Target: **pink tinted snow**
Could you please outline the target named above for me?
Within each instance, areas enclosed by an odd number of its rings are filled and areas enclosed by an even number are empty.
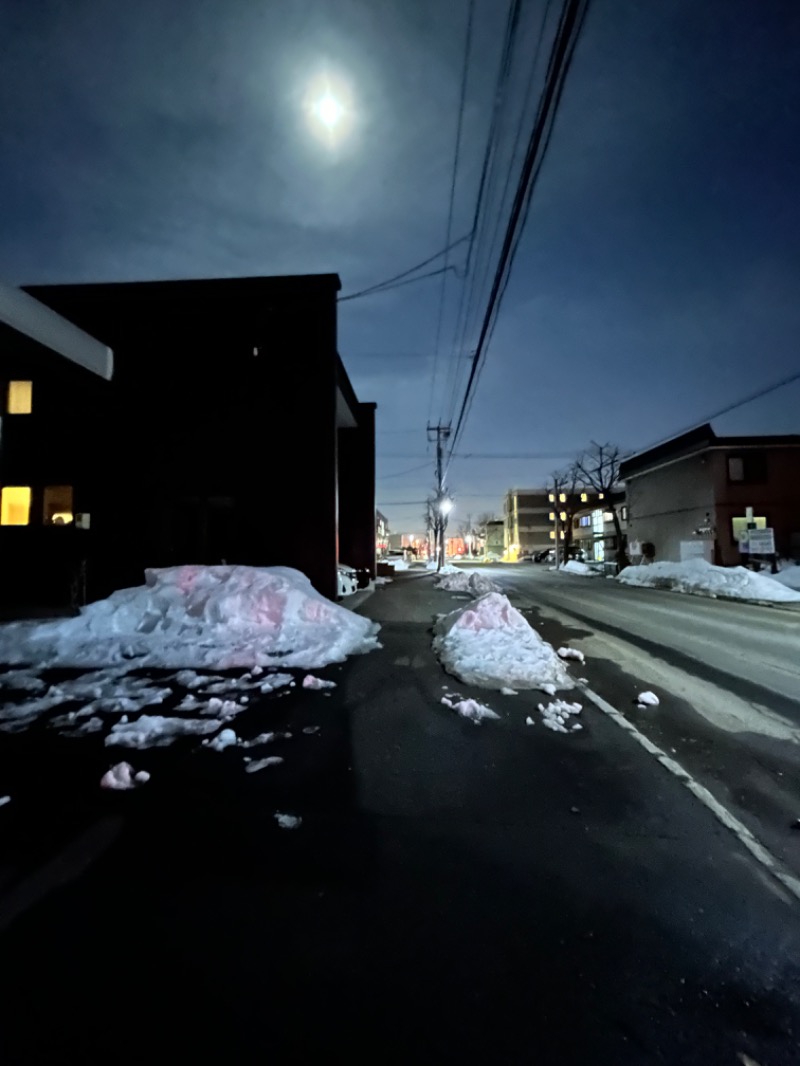
[[[510,603],[505,595],[498,593],[490,593],[481,598],[480,605],[477,609],[467,608],[453,624],[452,629],[464,629],[476,631],[498,629],[529,629],[528,623],[524,618]]]
[[[309,674],[304,677],[302,684],[302,688],[313,690],[321,690],[336,687],[336,682],[325,680]]]

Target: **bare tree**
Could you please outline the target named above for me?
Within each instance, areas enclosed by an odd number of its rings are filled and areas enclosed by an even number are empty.
[[[603,497],[604,507],[611,513],[615,531],[617,547],[617,565],[619,571],[630,564],[626,545],[613,495],[620,482],[620,466],[623,455],[621,448],[615,444],[609,443],[599,444],[593,441],[588,449],[577,459],[575,464],[586,484]]]
[[[437,562],[437,569],[441,569],[445,559],[445,534],[448,523],[448,516],[453,504],[452,498],[446,493],[435,492],[426,499],[426,509],[425,518],[428,528],[432,531]]]
[[[556,564],[560,552],[565,563],[568,559],[572,548],[574,519],[581,506],[580,496],[586,484],[586,480],[576,461],[567,467],[551,474],[552,491],[555,498],[554,507],[557,512],[565,517],[560,518],[563,528],[563,541],[559,542],[560,538],[556,537]]]
[[[482,512],[477,517],[475,521],[475,529],[478,534],[483,540],[483,551],[485,556],[488,550],[488,530],[489,524],[495,521],[497,516],[492,512]]]

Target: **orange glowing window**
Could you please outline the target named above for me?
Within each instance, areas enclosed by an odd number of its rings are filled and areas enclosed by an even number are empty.
[[[31,495],[31,488],[27,486],[5,486],[0,493],[0,525],[28,525],[30,517]]]
[[[70,525],[73,521],[73,487],[67,485],[45,487],[43,497],[43,518],[45,525]]]
[[[8,384],[6,410],[7,414],[30,414],[32,411],[32,381],[10,381]]]

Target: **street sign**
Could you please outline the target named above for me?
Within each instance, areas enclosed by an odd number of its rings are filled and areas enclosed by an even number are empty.
[[[774,530],[770,528],[762,529],[751,529],[747,531],[747,541],[748,549],[751,554],[756,554],[771,555],[775,554]]]

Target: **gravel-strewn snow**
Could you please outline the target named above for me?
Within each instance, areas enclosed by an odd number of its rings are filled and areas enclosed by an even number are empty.
[[[377,624],[323,598],[301,572],[286,567],[196,566],[146,570],[144,586],[114,592],[109,598],[86,606],[77,618],[40,623],[14,623],[0,627],[0,662],[99,666],[133,660],[137,666],[219,669],[223,668],[280,665],[286,667],[316,668],[377,647]]]
[[[461,716],[469,719],[478,725],[482,719],[498,719],[501,717],[487,706],[471,698],[463,699],[454,696],[450,698],[444,695],[441,699],[442,704],[454,710]]]
[[[569,560],[560,566],[559,570],[578,575],[594,577],[599,576],[600,571],[589,566],[577,560]]]
[[[627,585],[669,589],[675,591],[711,597],[723,596],[736,599],[772,602],[800,602],[800,592],[776,581],[771,577],[756,573],[740,566],[728,568],[715,566],[702,559],[693,559],[682,562],[657,562],[649,565],[628,567],[619,574],[617,580]]]
[[[491,688],[533,689],[548,685],[564,689],[574,687],[565,667],[550,644],[546,643],[501,593],[490,593],[440,618],[435,625],[434,649],[446,669],[465,683]]]

